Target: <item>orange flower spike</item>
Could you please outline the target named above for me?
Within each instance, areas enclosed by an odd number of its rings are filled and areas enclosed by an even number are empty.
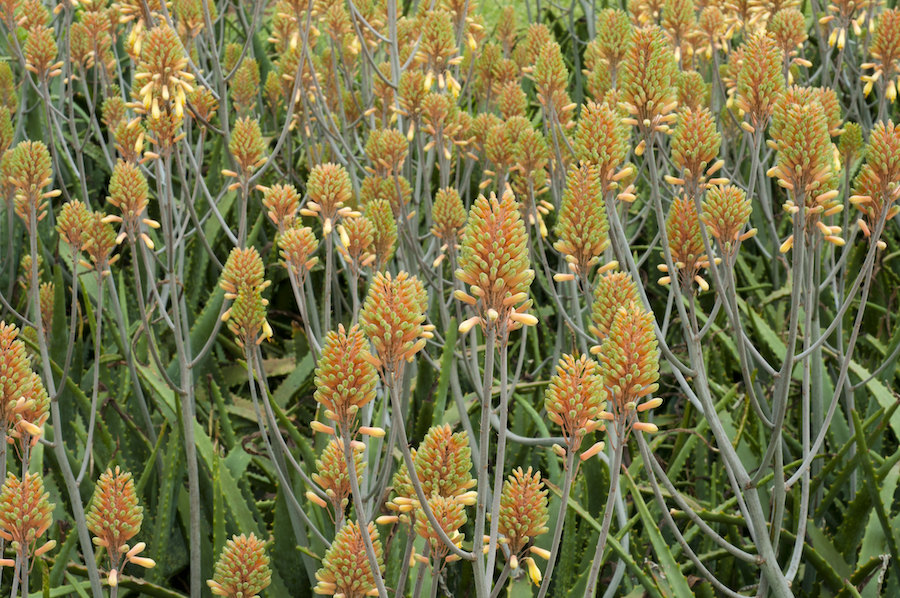
[[[397,222],[392,211],[390,202],[383,199],[376,199],[366,204],[365,215],[371,222],[373,226],[373,247],[376,258],[375,269],[380,271],[385,269],[395,253],[398,239]]]
[[[869,51],[872,61],[859,65],[863,69],[871,69],[873,73],[864,75],[860,78],[865,82],[864,95],[868,96],[876,82],[881,78],[886,97],[893,103],[897,95],[897,88],[896,83],[898,71],[897,63],[900,58],[900,9],[894,8],[883,11],[877,19]]]
[[[460,325],[460,331],[464,333],[477,323],[485,327],[505,326],[508,331],[527,325],[536,325],[538,319],[526,311],[530,305],[527,294],[535,273],[529,267],[527,244],[527,234],[518,205],[511,191],[507,189],[499,200],[493,193],[489,199],[482,195],[478,197],[470,210],[467,224],[463,234],[460,257],[456,277],[470,288],[471,295],[462,291],[456,293],[457,298],[475,307],[477,314]]]
[[[47,199],[61,195],[59,190],[45,192],[44,190],[52,181],[51,157],[47,146],[41,141],[25,141],[19,142],[11,151],[4,160],[8,160],[8,180],[15,190],[15,198],[14,202],[16,214],[25,222],[26,226],[30,228],[30,210],[34,208],[38,222],[46,216],[48,204]]]
[[[360,321],[362,328],[371,341],[375,351],[373,360],[385,376],[391,375],[400,376],[405,363],[412,361],[416,354],[424,348],[426,341],[431,335],[424,323],[428,300],[427,292],[419,279],[402,271],[393,278],[390,273],[378,273],[371,283],[360,314]]]
[[[260,87],[260,73],[258,63],[255,59],[246,56],[234,73],[230,86],[230,92],[233,103],[239,115],[244,116],[249,116],[255,108],[257,95]]]
[[[354,271],[358,273],[361,268],[372,265],[377,258],[373,252],[375,230],[371,221],[364,216],[345,219],[338,227],[338,232],[342,242],[338,246],[338,250]]]
[[[100,476],[86,516],[88,528],[94,536],[94,543],[106,549],[110,562],[109,585],[116,585],[120,572],[129,561],[145,568],[154,568],[155,562],[151,559],[136,556],[146,547],[142,542],[131,547],[127,544],[140,530],[143,519],[143,510],[139,504],[131,474],[123,471],[117,466],[114,472],[109,468]]]
[[[368,350],[369,344],[363,332],[357,325],[347,330],[340,324],[338,330],[327,333],[315,373],[315,399],[325,410],[326,417],[337,423],[341,429],[354,430],[357,422],[357,414],[361,408],[375,398],[378,373],[372,362],[375,360]]]
[[[84,203],[78,200],[72,200],[64,204],[57,219],[57,225],[56,227],[61,239],[69,245],[75,253],[79,253],[87,242],[87,230],[90,225],[90,221],[91,215]]]
[[[583,109],[579,120],[574,142],[576,158],[596,166],[603,194],[615,186],[615,171],[625,162],[629,149],[629,131],[622,121],[622,115],[618,109],[605,102],[596,103],[588,102]]]
[[[316,594],[340,596],[344,598],[362,598],[366,596],[377,595],[375,575],[381,576],[384,568],[383,550],[377,528],[370,522],[367,532],[373,546],[379,570],[374,575],[369,563],[361,530],[357,522],[349,521],[337,533],[334,540],[322,559],[322,566],[316,573],[317,584],[313,590]]]
[[[674,200],[669,210],[666,223],[666,232],[672,261],[675,266],[680,281],[684,288],[689,288],[693,281],[697,283],[703,291],[708,290],[708,283],[698,275],[700,270],[709,266],[709,258],[705,253],[705,249],[700,229],[700,222],[693,200],[687,197],[682,197]],[[672,272],[668,272],[666,265],[661,265],[660,269],[668,274],[660,280],[660,284],[668,284],[671,280]]]
[[[715,161],[718,156],[721,143],[721,135],[718,133],[715,120],[711,113],[705,108],[694,111],[689,108],[681,111],[671,139],[671,151],[673,163],[680,172],[678,179],[666,178],[670,182],[684,186],[692,196],[700,191],[700,186],[704,184],[709,173],[717,165]]]
[[[733,253],[737,246],[737,242],[748,238],[755,234],[755,230],[741,233],[749,220],[752,209],[751,202],[741,188],[732,185],[714,187],[709,189],[703,201],[701,219],[708,229],[712,237],[718,241],[720,247],[727,254]]]
[[[794,61],[806,63],[805,59],[796,60],[798,51],[806,41],[808,37],[806,29],[805,18],[802,12],[795,8],[787,8],[777,11],[767,25],[768,30],[774,38],[786,62]]]
[[[780,99],[772,123],[774,145],[777,150],[777,164],[766,173],[778,179],[778,184],[790,191],[790,198],[783,206],[792,216],[800,210],[799,202],[804,205],[809,227],[819,226],[823,217],[841,210],[842,206],[836,200],[837,196],[835,174],[838,170],[835,147],[831,142],[825,110],[812,89],[807,93],[798,93],[792,89]],[[828,227],[822,224],[825,240],[842,245],[839,227]],[[794,240],[792,235],[780,247],[782,253],[790,250]],[[801,101],[791,100],[792,94]]]
[[[230,171],[224,171],[223,174],[240,177],[244,180],[250,177],[253,171],[264,163],[266,159],[264,154],[265,148],[259,123],[256,119],[245,117],[237,120],[232,131],[229,149],[239,169],[237,174]]]
[[[5,482],[0,490],[0,537],[11,543],[17,553],[23,557],[37,556],[46,552],[54,547],[57,542],[50,540],[38,548],[37,543],[53,522],[52,516],[53,504],[48,501],[49,494],[45,493],[42,479],[39,474],[26,473],[21,480],[12,473],[8,473]]]
[[[328,443],[316,463],[317,472],[311,476],[312,480],[323,490],[332,504],[337,517],[342,517],[351,495],[351,486],[346,461],[344,457],[343,442],[341,438],[334,437]],[[351,447],[354,459],[355,470],[359,483],[362,484],[362,473],[365,468],[363,459],[365,446],[360,443],[352,442]]]
[[[146,179],[140,169],[133,163],[120,160],[115,166],[109,185],[109,194],[107,201],[121,212],[121,216],[107,217],[107,221],[124,221],[127,233],[120,233],[116,242],[121,242],[126,234],[137,235],[142,239],[149,249],[153,249],[154,245],[149,236],[141,231],[141,224],[145,224],[151,228],[159,228],[159,223],[144,216],[148,203],[149,189]]]
[[[675,83],[677,100],[679,108],[682,112],[689,109],[695,113],[706,108],[709,104],[710,90],[711,86],[705,82],[702,75],[696,71],[679,71]]]
[[[6,425],[14,410],[17,402],[30,394],[32,381],[31,375],[32,371],[24,342],[18,339],[19,330],[14,324],[10,324],[0,321],[0,425]]]
[[[262,203],[270,220],[274,223],[278,231],[282,234],[293,226],[300,205],[300,197],[295,187],[289,184],[283,185],[277,184],[262,189],[263,193]]]
[[[785,86],[784,77],[782,73],[782,53],[772,36],[766,33],[755,34],[746,42],[737,78],[736,106],[743,111],[749,120],[750,131],[766,127],[775,107],[775,103]]]
[[[60,75],[62,71],[63,61],[56,61],[58,52],[54,30],[50,27],[44,26],[35,26],[28,31],[23,50],[26,60],[26,68],[37,76],[40,80],[44,81]]]
[[[562,356],[557,366],[555,375],[551,379],[545,397],[545,407],[549,419],[561,428],[569,451],[577,451],[586,435],[600,426],[597,422],[604,404],[604,392],[598,364],[586,355],[566,355]]]
[[[693,40],[698,36],[697,23],[695,13],[696,9],[692,0],[664,0],[661,24],[670,40],[677,61],[689,61],[693,54]]]
[[[89,262],[84,264],[97,270],[103,277],[110,274],[109,267],[118,260],[119,256],[111,256],[117,245],[117,236],[106,215],[101,212],[91,212],[86,230],[86,236],[87,240],[84,246],[84,251],[88,254]]]
[[[314,267],[318,260],[314,255],[318,248],[319,243],[310,227],[293,227],[288,229],[276,239],[284,266],[295,274],[302,283],[308,271]]]
[[[182,119],[187,94],[193,90],[192,83],[194,76],[185,70],[189,64],[183,46],[176,32],[167,25],[163,24],[147,31],[140,45],[140,57],[134,79],[141,85],[138,94],[143,110],[150,114],[153,120],[158,120],[162,111],[171,106],[178,121]]]
[[[864,216],[861,227],[868,238],[883,217],[890,221],[900,210],[896,203],[900,190],[900,134],[900,128],[891,123],[878,122],[869,135],[869,142],[865,150],[866,160],[855,180],[854,195],[849,199]]]
[[[619,66],[632,45],[632,36],[633,28],[630,20],[625,12],[619,9],[608,8],[601,11],[598,15],[595,28],[596,32],[597,48],[599,57],[607,63],[610,74],[610,79],[614,84]]]
[[[464,505],[457,498],[438,495],[431,495],[427,500],[430,509],[439,523],[444,533],[459,547],[462,543],[464,537],[460,529],[465,526],[467,519]],[[431,549],[430,554],[432,561],[445,559],[449,562],[459,558],[454,555],[448,556],[449,549],[442,540],[427,518],[424,510],[420,507],[417,511],[415,526],[416,533],[428,542]]]
[[[271,584],[271,572],[264,542],[251,533],[249,536],[242,534],[227,541],[225,547],[216,564],[214,579],[206,581],[213,595],[231,598],[257,598],[259,594]]]
[[[568,83],[568,73],[559,44],[555,42],[549,42],[542,46],[534,66],[532,76],[537,94],[537,98],[543,109],[545,115],[553,114],[552,119],[556,121],[565,129],[572,125],[572,112],[574,108],[567,91]]]
[[[24,446],[33,447],[38,443],[43,433],[43,428],[49,417],[50,400],[42,381],[36,373],[30,373],[30,384],[26,386],[27,392],[18,400],[13,409],[14,413],[12,427],[9,431],[10,438],[20,439]],[[42,312],[42,316],[45,317],[45,331],[49,330],[47,316],[52,314],[52,309]],[[53,289],[52,283],[44,283],[41,288],[42,292],[46,288]]]
[[[620,89],[622,104],[629,115],[627,123],[638,127],[642,134],[646,135],[654,131],[668,131],[668,126],[674,119],[674,111],[677,104],[674,86],[677,64],[666,37],[658,26],[650,26],[634,31],[629,49],[623,60],[620,75]]]
[[[339,217],[349,215],[353,211],[344,205],[352,199],[352,188],[349,174],[343,166],[331,163],[314,166],[310,173],[307,183],[308,201],[305,208],[300,210],[300,214],[321,219],[323,224],[323,235],[327,238],[330,234]]]
[[[504,483],[501,495],[498,530],[502,537],[506,539],[511,556],[521,558],[536,537],[548,532],[547,524],[549,515],[548,510],[548,492],[542,481],[540,471],[534,472],[530,466],[525,472],[522,468],[516,468]]]
[[[655,425],[636,422],[636,413],[657,406],[662,402],[658,399],[651,399],[641,404],[637,402],[658,390],[659,366],[659,353],[653,326],[653,314],[635,303],[631,303],[616,312],[609,334],[602,344],[599,352],[602,383],[607,392],[609,413],[602,418],[633,425],[634,429],[655,432]]]
[[[246,249],[234,248],[230,254],[221,274],[220,286],[225,292],[225,298],[233,301],[233,305],[222,315],[222,320],[228,322],[228,328],[237,338],[237,343],[242,347],[249,343],[258,344],[274,335],[266,317],[266,308],[268,301],[262,297],[262,292],[269,286],[270,281],[264,279],[264,266],[256,249],[251,247]]]
[[[434,236],[443,241],[442,252],[451,252],[455,254],[459,246],[459,240],[467,219],[467,213],[458,192],[451,187],[441,189],[436,193],[432,209],[432,217],[433,225],[431,231]],[[435,264],[439,263],[441,258],[437,259]]]
[[[477,483],[471,474],[472,464],[468,435],[464,432],[453,433],[451,427],[447,424],[430,428],[419,446],[414,460],[417,476],[421,481],[423,490],[426,495],[435,495],[458,498],[462,504],[475,504],[476,494],[473,490]]]
[[[564,255],[570,270],[587,282],[591,267],[597,263],[609,244],[608,233],[608,224],[602,190],[596,168],[585,163],[580,166],[570,169],[555,232],[560,237],[554,245],[555,249]]]
[[[601,343],[608,334],[616,313],[621,306],[626,305],[632,302],[640,304],[640,297],[638,288],[631,276],[625,272],[613,271],[597,278],[591,309],[591,317],[592,323],[589,328]]]

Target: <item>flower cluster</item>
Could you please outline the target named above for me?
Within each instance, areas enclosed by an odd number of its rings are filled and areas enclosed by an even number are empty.
[[[454,294],[459,300],[478,309],[478,314],[460,324],[460,331],[465,333],[478,323],[486,328],[497,327],[509,331],[525,325],[536,325],[537,319],[527,312],[531,302],[527,298],[527,292],[535,274],[528,266],[527,234],[517,203],[511,190],[507,189],[499,200],[493,193],[489,199],[480,195],[471,208],[461,244],[462,248],[456,277],[465,284],[469,285],[470,293],[460,290]]]
[[[227,322],[229,330],[234,334],[239,345],[245,347],[260,343],[274,334],[266,318],[266,308],[268,301],[262,297],[262,293],[271,283],[264,279],[264,268],[261,257],[254,247],[245,249],[236,248],[231,251],[222,272],[220,286],[225,292],[225,298],[233,301],[230,308],[223,313],[222,320]]]
[[[117,466],[114,472],[108,468],[100,477],[86,515],[87,525],[93,535],[95,544],[106,549],[110,564],[108,580],[110,586],[116,586],[122,570],[128,562],[150,569],[156,565],[152,559],[138,556],[145,548],[145,544],[140,542],[131,547],[127,544],[139,532],[143,519],[143,510],[139,505],[131,474],[123,471]]]
[[[271,584],[271,573],[268,556],[265,551],[265,543],[251,533],[248,537],[243,534],[233,537],[228,541],[216,564],[214,578],[206,582],[214,595],[230,598],[257,598],[260,592]]]

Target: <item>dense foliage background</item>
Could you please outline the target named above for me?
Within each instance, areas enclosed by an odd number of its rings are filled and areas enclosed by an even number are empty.
[[[900,594],[900,455],[897,393],[899,253],[895,201],[900,189],[900,129],[894,130],[900,51],[900,12],[879,2],[634,0],[622,6],[590,2],[369,1],[93,0],[2,0],[0,83],[0,469],[0,593],[52,596],[236,596],[241,582],[249,595],[552,596],[887,596]]]

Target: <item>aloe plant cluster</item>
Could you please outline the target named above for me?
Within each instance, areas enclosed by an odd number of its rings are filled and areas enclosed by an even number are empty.
[[[900,10],[880,1],[632,0],[620,3],[462,0],[61,0],[0,0],[0,586],[0,595],[205,597],[644,596],[875,596],[900,594],[900,439],[897,217],[900,213]]]

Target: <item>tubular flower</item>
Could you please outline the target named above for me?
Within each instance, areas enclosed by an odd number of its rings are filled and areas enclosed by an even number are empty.
[[[880,88],[892,104],[895,100],[898,92],[897,85],[898,63],[900,59],[900,9],[896,8],[886,10],[878,17],[869,52],[873,60],[859,66],[864,69],[871,69],[872,73],[860,77],[865,82],[864,95],[868,95],[877,81],[881,80]]]
[[[610,78],[612,86],[616,86],[616,77],[619,66],[624,59],[632,43],[632,25],[626,13],[619,9],[608,8],[601,11],[597,18],[595,30],[598,54],[601,59],[605,61],[610,72]]]
[[[64,204],[57,219],[57,230],[61,239],[65,242],[72,248],[74,253],[79,253],[87,242],[87,230],[90,225],[90,213],[84,203],[78,200],[72,200]]]
[[[711,187],[703,200],[700,218],[711,234],[718,242],[724,253],[731,254],[736,250],[739,241],[743,241],[753,236],[756,231],[752,229],[743,234],[742,231],[748,222],[752,210],[751,203],[742,189],[733,185]]]
[[[585,355],[572,355],[564,354],[556,367],[556,373],[551,379],[545,395],[545,407],[549,419],[561,428],[569,451],[578,452],[585,435],[601,427],[603,422],[598,422],[604,403],[604,394],[599,367],[594,360]]]
[[[51,183],[52,174],[50,153],[46,145],[40,141],[22,141],[7,155],[9,160],[8,173],[8,179],[15,190],[15,211],[25,223],[30,232],[34,232],[31,228],[30,212],[33,208],[38,222],[45,217],[48,204],[46,200],[61,195],[58,190],[43,192],[45,188]]]
[[[272,336],[273,332],[266,318],[266,308],[268,301],[262,297],[262,293],[271,283],[264,279],[264,266],[256,249],[251,247],[246,249],[234,248],[231,252],[222,272],[220,286],[225,292],[225,298],[233,301],[231,307],[223,313],[222,320],[228,322],[228,328],[237,338],[237,343],[243,347],[249,344],[258,344]]]
[[[183,45],[174,30],[164,24],[148,30],[140,46],[140,58],[134,79],[143,84],[138,93],[143,109],[152,115],[153,120],[159,119],[161,112],[171,106],[178,121],[182,120],[187,93],[193,90],[191,83],[194,79],[193,75],[185,70],[188,64]]]
[[[459,244],[460,236],[467,219],[467,214],[458,192],[452,187],[441,188],[436,194],[432,209],[432,217],[433,225],[431,231],[433,235],[442,241],[441,254],[435,261],[435,266],[439,264],[445,255],[449,254],[455,257]]]
[[[430,495],[427,500],[429,508],[439,523],[442,530],[457,547],[461,547],[464,537],[460,530],[467,522],[465,507],[456,497],[447,497],[439,495]],[[451,562],[459,559],[458,555],[448,555],[449,549],[444,543],[425,515],[424,509],[419,507],[415,522],[415,529],[417,534],[428,542],[430,546],[430,556],[434,563],[444,560]],[[417,560],[423,560],[427,563],[425,558],[417,555]]]
[[[672,261],[676,269],[680,282],[686,289],[690,287],[692,282],[696,282],[703,291],[708,290],[708,284],[699,274],[700,268],[709,268],[709,257],[705,253],[705,249],[700,229],[700,221],[693,200],[687,197],[675,199],[670,208],[666,223],[666,233]],[[668,274],[659,280],[660,284],[670,284],[673,273],[668,272],[668,265],[661,264],[659,270]]]
[[[58,53],[55,33],[51,27],[41,26],[36,26],[29,30],[23,51],[26,59],[26,68],[42,80],[46,80],[61,74],[63,62],[56,60]]]
[[[354,431],[357,418],[357,414],[360,409],[375,398],[375,386],[377,382],[378,374],[368,349],[368,341],[359,326],[354,326],[347,330],[340,324],[338,330],[327,332],[315,373],[315,399],[325,410],[326,417],[337,423],[341,430]]]
[[[864,15],[857,16],[857,11],[862,3],[858,3],[853,0],[834,0],[826,6],[829,13],[819,19],[819,23],[827,28],[823,31],[828,32],[828,43],[830,47],[837,46],[839,50],[844,49],[848,35],[848,30],[852,29],[856,36],[862,35],[862,29],[860,25],[865,19]]]
[[[229,150],[238,166],[239,172],[225,171],[228,176],[238,176],[244,179],[249,178],[253,171],[265,162],[264,152],[265,148],[259,123],[256,119],[245,117],[237,120],[234,126],[229,146]]]
[[[900,194],[900,129],[891,122],[886,123],[878,122],[872,130],[866,150],[866,161],[856,178],[853,196],[849,199],[865,217],[859,220],[859,225],[868,238],[884,217],[886,221],[894,217],[900,210],[900,206],[894,205]],[[883,247],[884,241],[878,241]]]
[[[654,131],[668,131],[668,126],[674,119],[673,112],[677,104],[674,87],[677,65],[666,38],[659,27],[651,26],[634,31],[629,49],[622,62],[620,91],[622,104],[630,116],[625,123],[638,127],[645,136]]]
[[[277,242],[284,266],[294,274],[302,283],[308,271],[312,269],[319,260],[314,255],[318,248],[318,241],[310,227],[291,227],[278,237]]]
[[[460,331],[465,333],[478,322],[485,328],[496,327],[507,332],[525,325],[536,325],[537,319],[526,311],[532,303],[527,298],[527,293],[535,274],[529,267],[526,230],[516,200],[508,187],[499,200],[493,193],[489,200],[481,194],[472,206],[462,240],[460,257],[456,277],[470,288],[471,295],[461,290],[454,293],[459,299],[477,309],[477,315],[460,324]]]
[[[388,178],[378,175],[369,175],[364,178],[360,186],[360,203],[367,205],[374,200],[379,199],[387,201],[394,216],[399,218],[403,208],[410,202],[412,191],[409,182],[405,177],[400,176]]]
[[[352,215],[353,211],[344,205],[352,199],[352,189],[349,174],[343,166],[331,163],[314,166],[307,181],[308,200],[306,207],[300,210],[301,215],[316,217],[323,221],[323,234],[327,238],[330,234],[338,218]]]
[[[338,225],[338,232],[342,242],[337,248],[347,262],[352,272],[356,274],[364,267],[370,266],[376,261],[376,255],[372,253],[375,230],[371,221],[363,215],[355,218],[348,218]]]
[[[376,270],[380,271],[385,269],[395,253],[398,235],[396,222],[389,201],[382,199],[377,199],[366,203],[365,215],[371,222],[373,226],[373,247],[376,258],[375,265]]]
[[[503,484],[500,503],[498,530],[501,536],[505,539],[510,551],[510,557],[522,558],[526,551],[537,536],[547,533],[548,511],[547,491],[542,481],[540,471],[534,472],[530,466],[526,471],[520,467],[515,469]]]
[[[544,218],[555,206],[547,200],[537,200],[547,189],[547,167],[550,157],[550,149],[542,133],[529,127],[520,132],[514,148],[514,157],[515,163],[511,168],[513,188],[523,200],[520,204],[520,210],[529,226],[537,226],[542,237],[546,237],[548,233]]]
[[[0,155],[4,154],[10,147],[14,138],[15,131],[12,120],[12,116],[8,107],[0,103]]]
[[[598,277],[594,291],[591,312],[591,324],[589,329],[597,338],[600,343],[607,337],[616,313],[621,306],[626,305],[632,302],[640,305],[640,297],[638,288],[631,276],[625,272],[613,271]]]
[[[293,226],[299,208],[300,198],[295,187],[289,184],[278,184],[262,189],[263,193],[262,203],[270,220],[275,224],[279,234],[283,234]]]
[[[317,472],[311,476],[312,480],[324,491],[332,505],[336,519],[342,518],[351,494],[351,487],[347,464],[344,455],[344,444],[341,438],[334,437],[328,443],[316,463]],[[358,483],[362,484],[362,472],[366,465],[363,460],[365,445],[358,441],[352,441],[351,446]],[[308,491],[307,496],[321,506],[326,506],[314,493]]]
[[[618,109],[605,102],[598,103],[588,102],[583,109],[575,135],[575,155],[577,159],[595,165],[603,194],[616,187],[616,182],[621,179],[615,172],[624,162],[629,150],[629,133],[622,121],[622,116]]]
[[[400,376],[405,363],[412,362],[416,354],[424,348],[427,339],[431,337],[431,326],[424,325],[428,299],[427,292],[419,279],[402,271],[393,278],[390,273],[378,272],[370,285],[368,293],[359,316],[362,328],[371,341],[375,350],[370,359],[385,376]]]
[[[837,171],[836,152],[829,135],[827,117],[820,101],[809,101],[802,104],[793,102],[786,96],[779,102],[786,104],[779,107],[773,120],[773,129],[778,131],[777,137],[773,134],[774,144],[777,150],[777,165],[768,171],[769,176],[778,178],[778,184],[790,191],[790,198],[784,203],[784,209],[793,216],[800,211],[800,205],[804,206],[809,232],[813,226],[818,228],[826,240],[835,244],[842,245],[840,226],[826,226],[821,220],[823,216],[829,216],[841,211],[844,207],[836,201],[839,192],[834,189],[834,176]],[[781,252],[789,251],[795,241],[792,234],[781,246]]]
[[[125,223],[126,232],[120,233],[116,241],[120,244],[126,235],[137,235],[146,245],[150,249],[154,249],[154,244],[148,235],[141,231],[141,223],[151,228],[159,228],[159,223],[143,216],[148,204],[149,189],[146,179],[140,170],[135,164],[119,160],[115,166],[109,185],[109,194],[107,201],[121,212],[121,216],[111,216],[106,219],[112,222],[121,221]]]
[[[225,547],[216,564],[214,579],[206,581],[213,595],[231,598],[257,598],[258,594],[271,584],[271,573],[264,542],[251,533],[249,536],[242,534],[227,541]]]
[[[379,570],[373,574],[368,559],[362,532],[357,522],[349,521],[338,531],[332,544],[327,551],[322,561],[322,566],[316,573],[317,584],[313,590],[316,594],[340,596],[344,598],[362,598],[378,594],[374,575],[381,576],[384,567],[383,550],[377,529],[374,524],[369,523],[367,531],[374,549]]]
[[[749,118],[749,122],[743,126],[752,132],[758,129],[765,129],[780,94],[784,88],[784,77],[782,73],[782,53],[771,35],[762,32],[753,36],[746,42],[740,67],[737,77],[736,106]]]
[[[559,237],[553,247],[564,255],[569,268],[575,276],[587,282],[590,268],[600,261],[600,257],[609,245],[607,220],[601,184],[595,167],[582,163],[581,167],[573,167],[569,172],[566,189],[563,195],[556,232]],[[555,278],[559,280],[568,276],[558,274]]]
[[[111,586],[117,585],[118,575],[129,561],[148,569],[154,567],[156,563],[151,559],[136,556],[145,548],[144,543],[138,543],[131,549],[127,543],[140,531],[143,518],[143,510],[139,504],[131,474],[123,471],[117,466],[114,473],[110,468],[101,475],[94,492],[86,517],[88,528],[94,536],[94,543],[106,549],[110,562],[109,582]]]
[[[53,504],[48,501],[49,493],[45,493],[42,479],[39,474],[26,473],[21,480],[12,473],[8,473],[5,482],[0,490],[0,538],[12,543],[12,547],[22,559],[39,556],[55,547],[56,542],[51,540],[38,547],[38,542],[53,522],[52,516]],[[0,559],[2,565],[14,566],[15,562],[5,559]]]
[[[657,430],[656,425],[637,421],[637,413],[659,406],[662,399],[651,399],[639,404],[637,402],[658,390],[659,364],[659,354],[653,326],[653,315],[634,302],[616,311],[609,333],[599,349],[601,377],[611,411],[599,414],[601,418],[641,431],[653,432]]]
[[[716,128],[716,122],[709,110],[702,108],[696,111],[687,108],[680,112],[678,122],[675,127],[671,142],[672,161],[681,174],[679,178],[667,177],[667,181],[673,184],[683,185],[691,196],[698,194],[706,185],[706,179],[721,168],[722,162],[715,162],[721,145],[721,137]]]

